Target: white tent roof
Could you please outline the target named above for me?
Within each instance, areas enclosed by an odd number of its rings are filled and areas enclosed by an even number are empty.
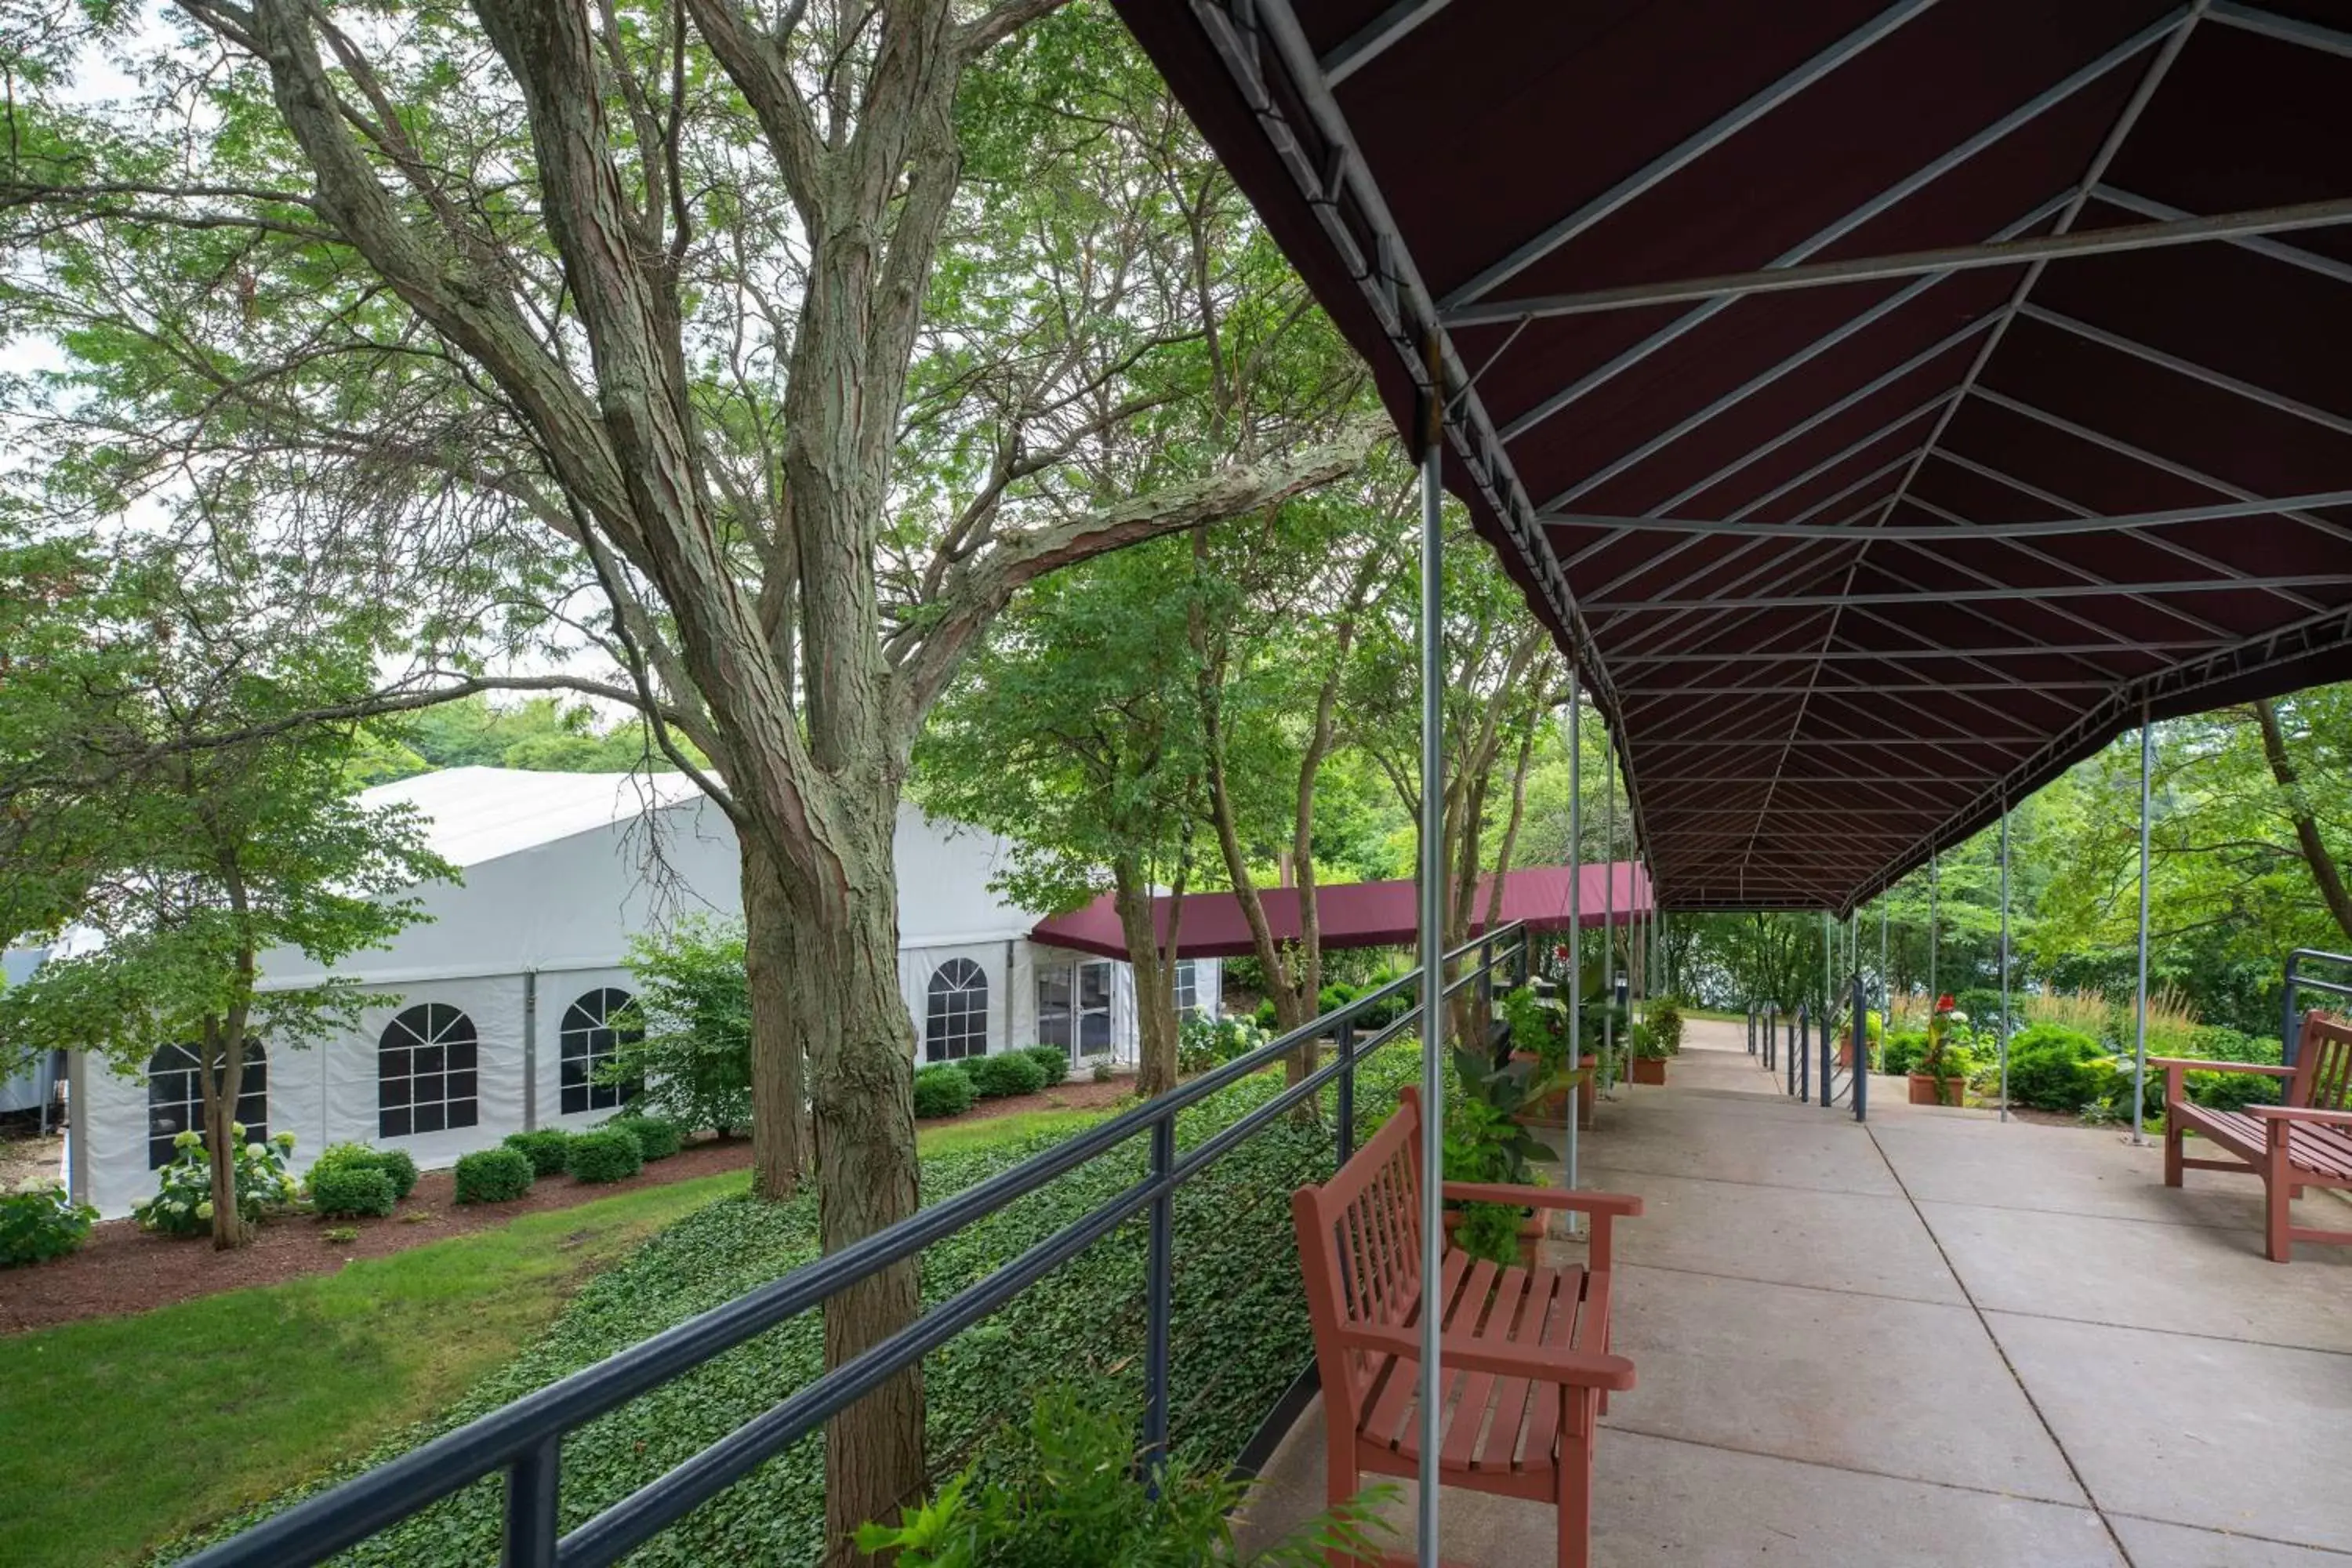
[[[578,834],[635,819],[645,812],[697,797],[698,790],[683,773],[577,773],[524,771],[475,766],[439,770],[362,791],[361,802],[373,808],[394,804],[413,805],[426,818],[425,836],[432,850],[460,868],[474,866]]]

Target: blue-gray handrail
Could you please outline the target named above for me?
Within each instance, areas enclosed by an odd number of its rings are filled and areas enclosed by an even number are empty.
[[[2352,956],[2316,949],[2296,949],[2285,960],[2282,1012],[2282,1032],[2283,1063],[2294,1066],[2299,1047],[2298,996],[2300,992],[2319,992],[2336,997],[2352,999],[2352,981],[2331,981],[2318,979],[2298,973],[2305,962],[2314,962],[2342,966],[2352,977]]]
[[[508,1568],[590,1568],[616,1561],[1148,1207],[1151,1212],[1144,1439],[1148,1455],[1164,1451],[1167,1440],[1172,1192],[1220,1157],[1336,1079],[1339,1092],[1336,1152],[1342,1163],[1352,1151],[1354,1069],[1364,1056],[1415,1026],[1420,1015],[1410,1011],[1358,1042],[1358,1019],[1419,984],[1417,969],[1243,1056],[875,1234],[507,1405],[184,1560],[188,1568],[305,1568],[360,1542],[472,1483],[503,1470],[507,1479],[503,1560]],[[558,1539],[560,1447],[565,1434],[814,1307],[856,1282],[914,1255],[1139,1135],[1150,1136],[1150,1175],[1062,1230]],[[1178,1157],[1174,1120],[1183,1110],[1325,1036],[1336,1037],[1334,1059]],[[1509,962],[1516,983],[1524,983],[1529,956],[1525,929],[1516,923],[1484,933],[1444,955],[1448,966],[1476,955],[1444,990],[1448,997],[1475,984],[1490,1003],[1496,965]]]

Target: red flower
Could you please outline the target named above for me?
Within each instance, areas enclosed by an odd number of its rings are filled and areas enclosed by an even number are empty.
[[[1956,1005],[1954,997],[1948,993],[1938,997],[1934,1010],[1938,1013],[1946,1013],[1953,1011]]]

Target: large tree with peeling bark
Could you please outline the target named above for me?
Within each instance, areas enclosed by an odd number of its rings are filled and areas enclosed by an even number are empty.
[[[480,648],[453,604],[527,605],[530,636],[576,632],[612,653],[674,763],[689,767],[734,819],[743,846],[762,1191],[783,1191],[800,1163],[793,1108],[811,1102],[824,1246],[837,1249],[915,1210],[909,1023],[897,990],[892,819],[915,735],[969,648],[1012,595],[1049,570],[1163,533],[1274,504],[1354,468],[1371,435],[1286,414],[1277,432],[1224,390],[1216,438],[1189,420],[1137,483],[1103,484],[1104,443],[1162,418],[1229,360],[1164,353],[1198,340],[1199,296],[1223,285],[1181,236],[1193,207],[1139,171],[1138,147],[1190,134],[1108,17],[1081,9],[1029,32],[1059,1],[476,0],[470,6],[183,0],[163,11],[93,5],[89,37],[20,31],[0,203],[19,262],[0,286],[5,331],[45,332],[70,354],[68,376],[8,387],[15,411],[56,455],[51,482],[100,510],[146,489],[213,517],[262,518],[361,569],[387,561],[478,577],[417,640],[414,697]],[[828,1433],[828,1518],[836,1533],[890,1510],[922,1481],[920,1380],[911,1373],[880,1390]],[[827,1354],[838,1363],[910,1321],[919,1300],[911,1265],[844,1292],[826,1311]],[[131,57],[129,97],[109,101],[73,74],[105,49]],[[1118,113],[1063,115],[1076,81]],[[1228,188],[1195,147],[1192,194]]]

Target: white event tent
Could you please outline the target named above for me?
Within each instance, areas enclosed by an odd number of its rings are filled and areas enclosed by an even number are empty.
[[[333,969],[368,997],[358,1028],[308,1047],[278,1048],[267,1039],[243,1086],[239,1115],[251,1127],[295,1132],[298,1171],[327,1143],[352,1139],[404,1148],[430,1169],[524,1128],[586,1126],[614,1114],[615,1089],[593,1082],[594,1066],[614,1048],[607,1017],[629,998],[629,942],[694,914],[740,915],[739,849],[729,820],[679,775],[557,773],[468,767],[427,773],[366,791],[368,804],[409,803],[427,819],[432,848],[461,869],[462,882],[428,883],[415,890],[428,916],[384,948],[353,955]],[[1051,1041],[1082,1058],[1133,1059],[1137,1034],[1129,966],[1030,940],[1043,912],[1018,909],[990,889],[1010,849],[1004,839],[901,805],[897,825],[901,988],[917,1027],[919,1060],[950,1059]],[[162,1041],[143,1074],[126,1077],[84,1053],[70,1062],[68,1182],[77,1196],[116,1216],[150,1191],[177,1131],[200,1123],[190,1059]],[[321,975],[297,953],[264,956],[264,987],[313,984]],[[1214,1012],[1219,964],[1202,959],[1179,983],[1204,1011]]]

